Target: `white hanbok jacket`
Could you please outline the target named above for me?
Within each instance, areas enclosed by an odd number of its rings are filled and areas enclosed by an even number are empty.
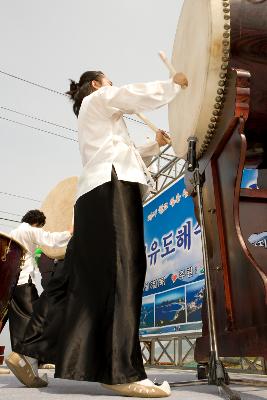
[[[83,166],[83,170],[79,180],[77,198],[99,186],[111,180],[112,164],[116,171],[118,179],[121,180],[140,183],[143,187],[143,192],[147,192],[149,186],[151,187],[151,177],[142,158],[148,160],[159,153],[159,147],[156,141],[136,148],[130,137],[122,114],[132,114],[156,109],[170,102],[180,90],[180,86],[174,83],[172,79],[166,81],[132,84],[120,87],[108,86],[102,87],[85,98],[82,103],[78,118],[78,127],[79,145]]]

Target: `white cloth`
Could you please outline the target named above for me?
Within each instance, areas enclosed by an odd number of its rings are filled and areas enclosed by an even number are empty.
[[[138,182],[147,187],[148,183],[146,178],[150,179],[150,175],[145,165],[140,158],[142,157],[146,159],[159,153],[159,147],[157,142],[149,143],[137,148],[133,144],[130,139],[126,124],[123,119],[123,114],[130,114],[153,110],[162,106],[170,102],[180,90],[180,86],[176,84],[171,79],[166,81],[159,81],[147,83],[132,84],[120,87],[108,86],[102,87],[88,96],[85,97],[81,106],[78,118],[78,131],[80,152],[82,157],[83,169],[82,173],[79,179],[78,186],[77,198],[90,191],[102,184],[111,180],[111,175],[112,165],[114,166],[119,180]]]
[[[41,228],[34,227],[27,223],[23,222],[15,229],[10,232],[10,236],[23,245],[27,251],[25,257],[25,261],[21,268],[22,268],[19,278],[18,285],[21,285],[27,283],[30,276],[34,284],[35,282],[35,273],[36,263],[34,257],[34,252],[37,246],[41,246],[43,245],[55,248],[65,247],[70,239],[71,235],[68,231],[50,233],[45,231]]]

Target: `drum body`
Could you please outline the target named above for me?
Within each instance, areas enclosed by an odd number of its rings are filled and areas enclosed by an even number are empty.
[[[247,142],[246,165],[253,167],[267,168],[267,81],[266,77],[267,65],[267,0],[231,0],[230,4],[231,26],[231,50],[229,63],[231,67],[249,71],[251,75],[250,84],[250,111],[245,127],[245,131]]]
[[[59,232],[67,230],[70,228],[73,222],[73,210],[77,188],[78,177],[70,177],[58,183],[51,191],[46,198],[42,204],[41,208],[44,213],[46,217],[46,223],[43,229],[47,231],[54,232]],[[54,249],[49,247],[43,246],[42,249],[45,255],[52,259],[63,259],[65,254],[66,248]]]
[[[175,103],[179,96],[170,106],[170,124],[175,151],[179,156],[184,156],[187,149],[187,139],[194,135],[198,140],[198,152],[199,170],[202,176],[203,206],[208,257],[214,305],[219,355],[229,357],[263,357],[267,360],[267,264],[266,249],[253,246],[248,240],[251,235],[265,232],[267,227],[267,188],[262,184],[261,189],[242,189],[241,184],[243,169],[246,164],[267,168],[267,141],[267,82],[266,78],[267,64],[267,0],[217,0],[217,7],[223,6],[223,19],[216,20],[224,30],[221,40],[218,45],[223,52],[221,59],[221,71],[215,66],[217,72],[221,79],[213,83],[216,94],[213,111],[209,105],[208,83],[212,74],[209,69],[210,63],[206,62],[205,67],[198,68],[199,59],[189,60],[196,65],[189,74],[189,84],[194,72],[203,84],[202,89],[198,86],[198,109],[194,100],[191,107],[185,96],[194,96],[194,82],[183,93],[185,104]],[[187,74],[186,66],[189,61],[179,61],[191,57],[189,43],[187,51],[182,52],[179,48],[188,35],[186,19],[182,24],[179,21],[174,50],[173,61],[176,67]],[[207,314],[203,307],[203,328],[202,337],[196,340],[195,359],[199,362],[208,361],[210,349],[209,340],[209,327]],[[199,0],[209,15],[214,1]],[[210,39],[205,28],[203,38],[209,50],[215,42]],[[187,190],[194,194],[191,183],[192,175],[186,171]],[[195,18],[196,29],[191,32],[193,42],[196,35],[201,35]],[[191,5],[199,6],[192,0],[186,0],[184,4],[185,10]],[[182,129],[186,125],[183,119],[192,117],[189,129]],[[206,19],[212,31],[215,22]],[[191,25],[191,17],[187,14],[188,24]],[[213,50],[208,56],[209,61],[213,56]],[[205,55],[203,43],[200,51]],[[184,35],[180,34],[182,25],[184,29]],[[205,120],[205,112],[211,120]],[[198,54],[196,48],[192,54]],[[226,68],[224,76],[222,71]]]
[[[19,277],[20,272],[20,268],[23,262],[23,257],[26,251],[23,246],[16,241],[5,234],[0,232],[0,333],[2,329],[3,329],[7,312],[8,304],[11,299]]]

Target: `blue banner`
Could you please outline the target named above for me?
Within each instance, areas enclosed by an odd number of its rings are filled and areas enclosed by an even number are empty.
[[[201,312],[204,287],[204,272],[201,247],[201,232],[194,213],[193,199],[187,194],[183,176],[144,205],[144,219],[145,241],[147,261],[147,272],[143,295],[143,300],[140,324],[140,334],[145,335],[197,330],[201,329]]]

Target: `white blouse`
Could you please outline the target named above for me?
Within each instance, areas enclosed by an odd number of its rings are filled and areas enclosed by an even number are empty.
[[[36,264],[34,256],[34,252],[37,246],[43,246],[41,245],[57,248],[65,247],[70,239],[71,235],[68,231],[58,232],[54,232],[52,233],[45,231],[41,228],[34,227],[27,223],[23,222],[15,229],[10,232],[10,236],[16,240],[24,246],[27,251],[25,257],[25,261],[20,274],[19,278],[18,285],[21,285],[27,283],[30,276],[34,284],[35,282],[35,272]]]
[[[180,90],[180,86],[174,83],[172,79],[147,83],[130,84],[122,87],[106,86],[102,87],[85,98],[82,103],[78,118],[78,127],[79,145],[83,166],[83,170],[79,180],[77,198],[92,190],[98,186],[111,180],[111,172],[113,164],[119,180],[138,182],[148,188],[151,177],[141,157],[146,161],[153,156],[159,154],[159,147],[157,142],[149,143],[138,148],[135,147],[130,138],[124,119],[123,114],[132,114],[156,109],[170,102]]]

